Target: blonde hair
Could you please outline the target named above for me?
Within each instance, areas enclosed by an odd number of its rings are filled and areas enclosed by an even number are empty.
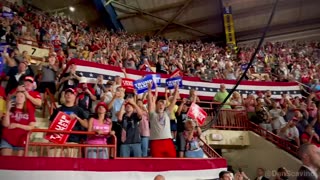
[[[195,127],[196,125],[196,123],[191,119],[187,119],[185,122],[185,127],[190,127],[188,126]]]

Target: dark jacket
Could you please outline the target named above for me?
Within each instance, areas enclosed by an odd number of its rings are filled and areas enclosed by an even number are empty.
[[[299,174],[298,175],[297,180],[317,180],[317,179],[314,175],[309,169],[304,166],[301,166],[299,170]]]

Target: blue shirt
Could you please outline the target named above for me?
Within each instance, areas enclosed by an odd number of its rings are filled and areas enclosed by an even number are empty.
[[[124,99],[117,98],[116,100],[115,98],[112,108],[112,112],[111,110],[112,114],[112,121],[116,122],[118,121],[118,117],[117,117],[116,113],[119,112],[124,101]]]

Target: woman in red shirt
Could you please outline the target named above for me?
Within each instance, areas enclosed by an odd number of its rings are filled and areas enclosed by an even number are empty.
[[[8,103],[7,107],[7,111],[2,124],[4,127],[0,147],[1,151],[1,155],[6,156],[13,156],[13,151],[17,151],[17,156],[23,156],[25,144],[28,132],[34,128],[35,123],[35,119],[34,112],[30,108],[26,109],[26,97],[23,92],[17,91],[15,100]]]

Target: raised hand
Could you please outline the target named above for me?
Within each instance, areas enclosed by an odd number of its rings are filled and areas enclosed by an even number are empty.
[[[151,90],[153,85],[153,83],[151,81],[148,85],[148,89]]]

